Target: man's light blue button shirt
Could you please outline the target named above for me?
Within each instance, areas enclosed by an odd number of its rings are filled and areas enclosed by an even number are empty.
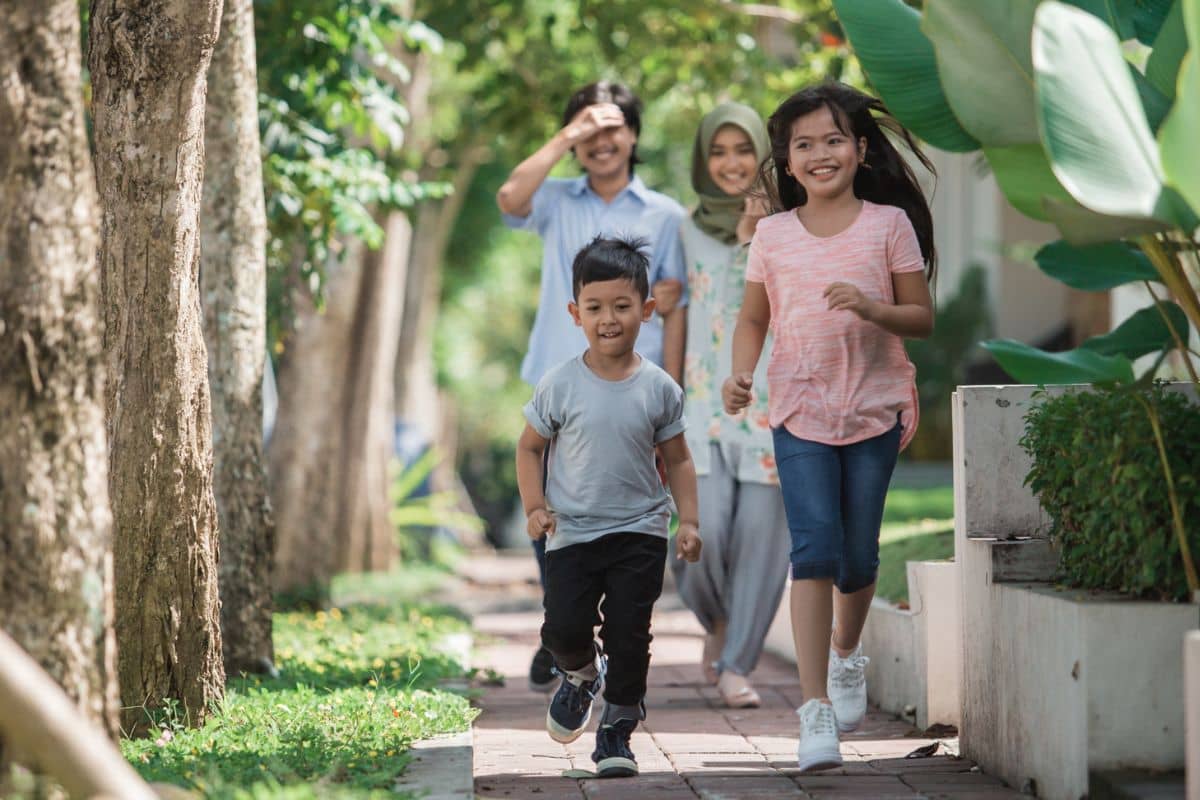
[[[588,186],[587,175],[571,179],[547,178],[532,197],[532,212],[526,217],[503,215],[504,223],[511,228],[535,231],[544,241],[539,304],[521,371],[522,380],[534,386],[548,369],[582,353],[587,347],[586,338],[566,310],[572,298],[572,266],[576,253],[597,235],[640,236],[650,242],[650,284],[672,277],[685,285],[680,306],[686,305],[686,270],[678,231],[685,212],[681,205],[667,196],[647,188],[637,175],[611,202],[606,203]],[[656,312],[650,322],[642,324],[635,350],[658,365],[662,364],[662,319]]]

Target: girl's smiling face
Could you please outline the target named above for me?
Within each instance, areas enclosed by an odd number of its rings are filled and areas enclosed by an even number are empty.
[[[849,135],[840,130],[829,107],[823,106],[793,121],[788,151],[788,172],[804,188],[809,198],[832,199],[853,191],[853,183],[860,161],[865,154],[867,140],[863,138],[857,142]]]
[[[746,192],[752,185],[756,172],[758,161],[753,144],[748,134],[741,128],[732,124],[727,124],[720,127],[712,138],[708,155],[708,171],[714,182],[721,191],[728,195],[737,196]]]

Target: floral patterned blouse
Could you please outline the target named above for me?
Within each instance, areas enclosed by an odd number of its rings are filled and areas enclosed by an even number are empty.
[[[771,348],[771,338],[769,334],[754,374],[753,399],[751,405],[737,415],[731,416],[724,413],[721,396],[721,385],[731,373],[732,337],[743,295],[748,250],[745,246],[725,244],[705,234],[688,217],[682,222],[680,232],[688,274],[687,336],[684,373],[686,400],[685,416],[690,421],[685,434],[698,475],[707,475],[710,470],[710,445],[715,443],[725,448],[735,444],[741,447],[737,479],[744,482],[778,484],[771,431],[768,420],[766,367]],[[727,450],[723,453],[727,463],[733,463]]]

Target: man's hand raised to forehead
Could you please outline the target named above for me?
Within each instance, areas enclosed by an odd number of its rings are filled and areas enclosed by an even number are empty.
[[[610,103],[601,103],[588,106],[580,110],[564,129],[566,137],[572,146],[580,142],[585,141],[600,131],[609,128],[618,128],[625,125],[625,118],[623,113],[617,105]]]

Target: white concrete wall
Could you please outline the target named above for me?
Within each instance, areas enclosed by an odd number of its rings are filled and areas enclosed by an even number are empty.
[[[961,721],[960,704],[961,691],[962,645],[959,581],[957,566],[954,562],[910,562],[908,568],[910,610],[914,626],[915,673],[923,688],[917,704],[916,725],[923,730],[934,724],[959,726]]]
[[[873,602],[862,633],[863,652],[870,660],[866,670],[868,701],[886,711],[907,716],[915,721],[918,710],[925,707],[925,674],[918,670],[917,659],[918,646],[915,640],[914,616],[910,611],[900,609],[877,597]]]
[[[1187,715],[1186,726],[1186,742],[1187,800],[1200,800],[1200,630],[1188,632],[1184,645],[1185,677],[1185,706]]]

